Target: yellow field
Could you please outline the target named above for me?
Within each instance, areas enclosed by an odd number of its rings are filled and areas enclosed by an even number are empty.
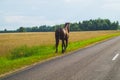
[[[24,45],[32,46],[41,45],[52,45],[50,44],[54,45],[55,43],[54,32],[38,32],[34,33],[11,33],[7,34],[9,33],[4,34],[0,34],[0,55],[4,55],[10,53],[8,52],[16,47]],[[87,39],[96,37],[105,35],[110,34],[112,34],[117,32],[119,31],[87,31],[85,32],[70,32],[69,42],[73,42],[82,40],[86,40]]]

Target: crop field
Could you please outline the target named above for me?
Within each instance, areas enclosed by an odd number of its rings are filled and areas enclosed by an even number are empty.
[[[27,65],[31,65],[31,64],[45,60],[56,56],[62,55],[61,52],[61,43],[60,41],[59,49],[59,53],[56,54],[55,51],[55,41],[54,32],[38,32],[36,33],[9,33],[0,34],[0,76],[5,73],[16,70],[17,69],[21,68]],[[69,44],[67,50],[65,54],[71,51],[77,50],[78,49],[83,48],[89,45],[94,44],[101,41],[112,38],[113,37],[120,36],[120,31],[84,31],[82,32],[70,32],[69,39]]]
[[[11,50],[17,47],[25,45],[30,46],[41,46],[45,45],[43,46],[52,45],[54,46],[55,45],[55,41],[54,32],[39,32],[37,33],[11,33],[7,34],[9,33],[4,34],[0,34],[0,56],[3,55],[9,54]],[[87,31],[85,32],[70,32],[69,43],[83,40],[87,40],[88,39],[97,37],[106,35],[115,33],[119,33],[116,31]]]

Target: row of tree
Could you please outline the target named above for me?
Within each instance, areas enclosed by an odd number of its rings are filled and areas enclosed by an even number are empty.
[[[101,30],[116,30],[119,28],[119,24],[118,21],[114,22],[112,22],[108,19],[99,19],[101,18],[93,20],[91,19],[92,20],[88,20],[81,22],[75,23],[71,23],[70,28],[71,31],[86,31]],[[30,32],[44,32],[51,31],[55,31],[57,28],[65,26],[63,25],[65,24],[61,24],[59,25],[52,26],[48,26],[44,25],[42,26],[37,27],[39,26],[31,27],[31,28],[29,27],[25,28],[21,27],[16,31],[23,32],[23,31]]]
[[[56,30],[54,28],[54,27],[43,25],[41,26],[37,27],[39,26],[29,27],[23,28],[25,27],[20,27],[20,28],[16,30],[19,32],[46,32],[50,31],[48,32]]]
[[[85,21],[77,23],[72,23],[71,26],[71,31],[88,31],[91,30],[89,31],[98,30],[116,30],[120,27],[118,21],[114,22],[112,22],[108,19],[100,19],[92,20],[92,19],[88,21]]]
[[[73,31],[87,31],[102,30],[115,30],[120,29],[119,22],[117,21],[112,22],[108,19],[99,19],[101,18],[93,20],[91,19],[92,20],[88,20],[76,23],[71,23],[70,26],[70,30]],[[28,27],[21,27],[15,31],[13,32],[51,32],[56,30],[56,29],[64,26],[64,24],[60,24],[60,25],[49,26],[45,25],[40,26]],[[5,30],[6,32],[8,31],[6,30]]]

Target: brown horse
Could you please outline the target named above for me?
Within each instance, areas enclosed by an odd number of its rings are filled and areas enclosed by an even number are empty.
[[[64,27],[65,28],[60,28],[56,29],[55,33],[56,47],[56,54],[58,51],[59,40],[62,40],[62,53],[64,53],[68,45],[69,31],[69,29],[70,23],[66,23]],[[64,41],[65,41],[65,42],[64,43]]]

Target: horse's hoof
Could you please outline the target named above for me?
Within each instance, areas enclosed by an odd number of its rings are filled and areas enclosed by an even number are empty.
[[[64,54],[65,51],[63,49],[62,53]]]

